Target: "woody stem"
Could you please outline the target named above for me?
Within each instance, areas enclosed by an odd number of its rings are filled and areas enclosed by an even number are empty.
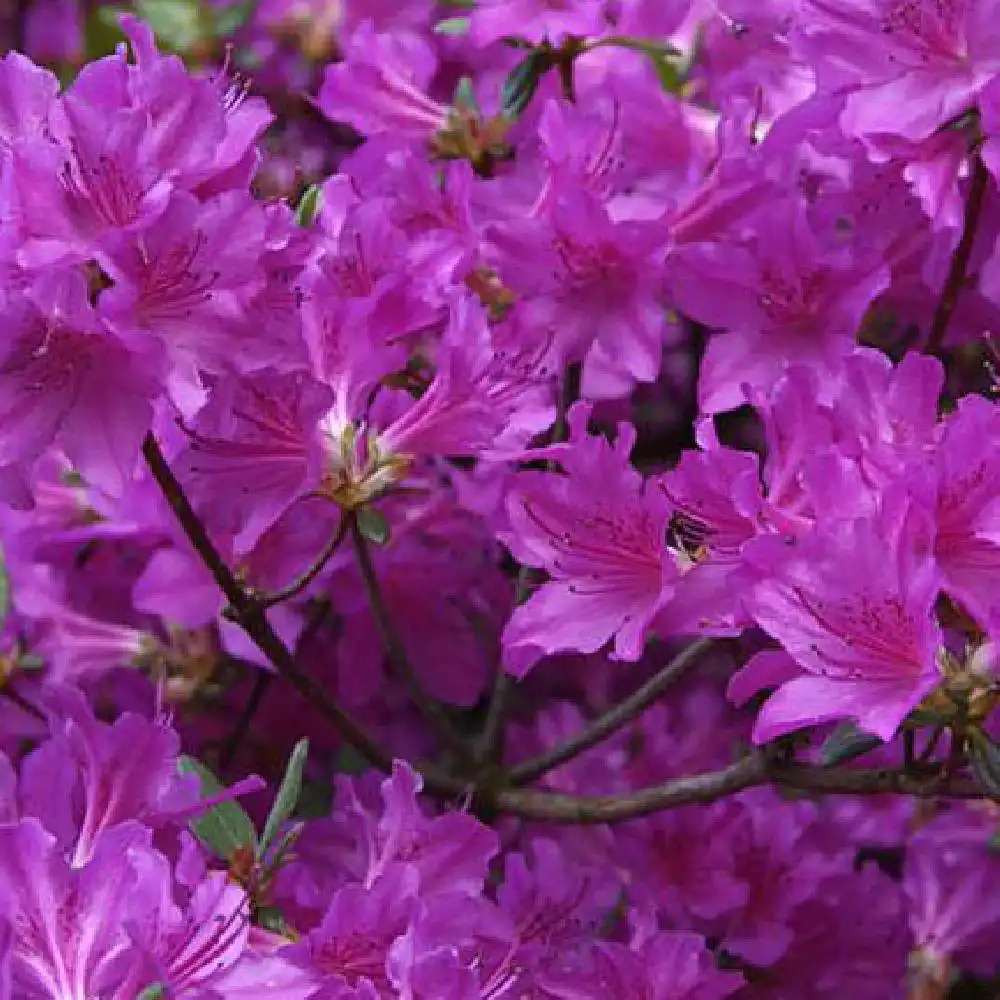
[[[325,689],[302,670],[289,649],[270,625],[266,613],[236,578],[215,546],[170,467],[154,435],[150,432],[145,437],[142,447],[143,456],[159,488],[192,546],[213,577],[229,604],[231,615],[279,674],[288,682],[331,723],[344,740],[374,766],[387,773],[392,769],[392,757],[338,705],[327,694]],[[448,794],[455,794],[454,782],[448,784]],[[427,787],[435,785],[432,778]]]
[[[608,710],[565,742],[512,768],[509,773],[510,784],[517,786],[527,784],[562,764],[578,756],[606,739],[640,715],[666,691],[681,679],[711,647],[711,639],[701,639],[686,648],[630,696]]]
[[[391,669],[405,684],[416,707],[436,732],[442,744],[456,754],[460,765],[465,763],[471,751],[466,741],[456,729],[443,706],[425,692],[393,622],[377,577],[370,550],[356,517],[349,515],[349,531],[372,615]]]
[[[972,173],[966,199],[962,233],[958,244],[953,254],[948,274],[936,307],[924,353],[935,354],[941,349],[961,292],[966,282],[968,266],[974,245],[980,217],[990,176],[981,156],[975,154],[972,163]]]

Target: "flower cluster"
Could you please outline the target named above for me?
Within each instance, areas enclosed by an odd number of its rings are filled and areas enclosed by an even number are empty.
[[[993,838],[999,794],[1000,416],[994,335],[1000,328],[1000,4],[995,0],[441,0],[138,0],[126,14],[77,0],[34,0],[0,66],[0,423],[0,1000],[383,1000],[797,1000],[802,997],[943,999],[1000,973],[1000,871]]]

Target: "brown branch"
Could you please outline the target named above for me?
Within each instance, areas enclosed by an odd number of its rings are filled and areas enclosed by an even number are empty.
[[[425,692],[392,620],[377,578],[370,550],[356,518],[352,515],[350,519],[350,533],[358,565],[361,573],[370,610],[391,668],[405,684],[416,707],[436,732],[442,744],[455,753],[459,764],[465,764],[470,756],[470,747],[456,729],[443,706]]]
[[[148,432],[143,443],[143,454],[154,478],[188,539],[228,601],[232,617],[272,665],[276,671],[328,720],[345,741],[374,766],[387,773],[392,770],[392,757],[342,709],[331,699],[323,687],[302,670],[291,652],[270,625],[265,612],[235,577],[212,542],[165,458],[153,434]],[[465,783],[434,772],[422,771],[425,784],[429,791],[448,796],[464,793]]]
[[[879,769],[863,770],[833,769],[807,764],[770,762],[766,750],[758,750],[723,769],[678,779],[632,792],[606,796],[584,796],[523,789],[500,789],[488,802],[494,810],[526,819],[564,824],[589,824],[616,823],[691,804],[706,804],[753,787],[768,785],[824,794],[853,795],[902,794],[922,798],[934,797],[980,799],[987,797],[971,778],[955,777],[943,781],[920,779],[904,772]]]
[[[494,678],[487,707],[485,721],[476,745],[477,762],[481,764],[496,763],[502,755],[502,741],[503,729],[511,686],[511,677],[499,663]]]
[[[478,738],[476,749],[477,762],[481,767],[499,763],[503,756],[503,730],[513,681],[498,657],[494,679],[483,729]],[[531,578],[534,572],[532,567],[521,565],[515,585],[514,605],[520,605],[531,591]]]
[[[685,805],[711,802],[749,788],[768,784],[824,794],[903,794],[919,797],[987,798],[972,779],[958,775],[925,779],[902,771],[829,769],[813,765],[771,762],[766,750],[758,750],[726,768],[619,795],[585,796],[512,788],[478,788],[466,781],[430,768],[418,768],[427,791],[444,799],[472,793],[475,801],[489,809],[530,820],[583,824],[618,822]],[[270,625],[264,612],[237,580],[209,538],[151,433],[143,442],[143,454],[158,485],[189,540],[229,601],[235,619],[283,678],[320,711],[351,746],[376,767],[390,771],[393,759],[330,698],[323,687],[302,671],[290,651]]]
[[[695,642],[675,657],[662,669],[627,698],[604,713],[564,743],[525,761],[510,770],[509,779],[513,786],[525,785],[598,744],[639,716],[669,688],[675,684],[703,655],[711,646],[711,640],[703,639]]]
[[[600,796],[583,796],[523,789],[501,790],[494,795],[491,804],[497,811],[527,819],[565,824],[615,823],[690,804],[711,802],[765,782],[767,767],[763,753],[755,753],[722,770],[682,778],[663,784],[620,795]]]
[[[981,156],[977,154],[973,156],[970,184],[966,199],[962,234],[952,257],[948,274],[936,307],[924,353],[937,354],[941,349],[960,294],[966,281],[967,269],[974,245],[979,220],[990,176]]]
[[[941,780],[937,775],[921,776],[899,770],[877,769],[850,769],[828,768],[798,763],[788,763],[772,769],[769,778],[775,785],[823,794],[862,795],[902,794],[918,798],[933,798],[988,799],[986,792],[971,778],[954,775]]]

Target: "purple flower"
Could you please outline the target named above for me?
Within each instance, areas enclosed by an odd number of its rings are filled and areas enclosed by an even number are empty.
[[[511,617],[503,636],[507,669],[521,677],[544,655],[564,651],[594,652],[613,639],[615,657],[635,662],[642,654],[647,627],[672,590],[677,569],[664,543],[670,508],[660,491],[648,488],[628,460],[636,436],[633,427],[621,425],[614,445],[587,431],[591,407],[580,403],[569,411],[570,443],[549,450],[564,468],[564,474],[527,472],[516,474],[507,504],[511,528],[500,537],[522,563],[545,569],[550,578]]]
[[[417,872],[411,868],[397,866],[367,889],[360,884],[348,884],[335,893],[321,922],[299,943],[288,948],[283,956],[308,971],[318,989],[312,996],[319,1000],[354,1000],[377,1000],[390,990],[387,962],[393,943],[404,934],[417,914],[419,906]]]
[[[550,995],[558,1000],[633,1000],[638,997],[648,997],[652,1000],[722,1000],[736,992],[744,981],[738,973],[719,971],[703,939],[694,934],[655,932],[636,935],[630,945],[608,942],[595,942],[583,962],[562,975],[554,974],[545,985]]]
[[[237,553],[248,552],[294,501],[319,484],[324,459],[318,423],[334,401],[330,390],[304,372],[282,374],[266,370],[252,376],[212,379],[209,400],[187,428],[189,443],[175,459],[173,467],[209,528],[230,539]]]
[[[53,735],[24,759],[18,793],[23,813],[40,818],[69,851],[69,862],[74,869],[89,864],[102,833],[140,820],[150,828],[166,825],[175,817],[186,818],[198,801],[198,783],[177,773],[180,739],[164,719],[148,720],[132,714],[121,715],[111,726],[96,720],[84,698],[70,688],[50,694],[55,716]]]
[[[942,968],[947,972],[953,960],[984,975],[991,974],[994,964],[994,942],[1000,915],[996,894],[991,890],[1000,878],[1000,860],[988,843],[990,827],[971,811],[959,808],[938,817],[917,831],[907,848],[903,888],[909,903],[908,917],[919,970],[932,973]]]
[[[713,413],[738,407],[744,402],[744,384],[766,392],[791,363],[807,365],[817,372],[835,375],[854,345],[854,336],[871,301],[889,285],[889,271],[881,260],[824,246],[803,213],[790,203],[757,224],[752,240],[745,245],[721,240],[679,247],[672,260],[671,285],[677,307],[696,320],[728,332],[711,340],[701,370],[699,401],[703,412]]]
[[[472,816],[452,811],[431,819],[424,815],[418,804],[417,796],[422,787],[422,781],[407,764],[396,761],[392,775],[382,783],[383,812],[378,819],[367,812],[345,782],[341,787],[344,807],[366,856],[362,880],[369,889],[392,868],[401,865],[414,868],[418,874],[421,896],[425,899],[436,893],[478,894],[484,884],[490,859],[497,853],[498,845],[495,835]]]
[[[544,215],[498,223],[487,231],[497,268],[505,284],[538,304],[540,312],[557,331],[562,354],[570,361],[586,358],[583,389],[586,394],[625,395],[636,381],[653,382],[659,373],[663,341],[667,331],[662,290],[662,257],[665,253],[666,235],[662,223],[651,221],[614,221],[603,204],[592,195],[570,188],[560,194]]]
[[[818,528],[778,558],[747,599],[747,609],[759,626],[780,642],[795,665],[772,654],[758,654],[732,680],[730,691],[740,701],[754,691],[777,684],[777,690],[759,711],[753,738],[760,743],[797,728],[850,717],[861,727],[889,741],[911,709],[940,682],[936,657],[943,638],[932,613],[940,585],[939,573],[928,556],[924,530],[911,509],[874,519],[849,520]]]
[[[158,389],[146,367],[103,327],[87,300],[85,283],[79,274],[57,271],[38,277],[23,295],[8,294],[2,308],[7,332],[0,354],[0,409],[4,429],[0,439],[0,466],[6,469],[14,481],[25,482],[36,460],[53,444],[59,443],[76,467],[92,484],[119,493],[134,471],[141,441],[152,419],[151,401]],[[7,500],[19,501],[20,493],[7,490]],[[117,387],[115,392],[108,392],[109,383]]]
[[[244,355],[234,347],[250,328],[249,305],[265,285],[261,259],[267,220],[262,208],[244,193],[229,192],[203,203],[185,193],[177,193],[170,199],[169,210],[144,229],[141,235],[116,237],[101,261],[115,285],[101,296],[98,309],[104,321],[135,349],[170,365],[193,382],[192,365],[217,373],[253,369],[254,354]]]
[[[473,42],[481,47],[507,37],[523,38],[536,43],[547,40],[558,46],[567,35],[584,36],[600,34],[606,26],[605,5],[601,0],[499,0],[484,0],[475,7],[471,18],[470,35]]]
[[[409,34],[379,34],[367,23],[353,33],[343,61],[327,67],[317,101],[318,107],[329,118],[349,124],[366,136],[387,132],[419,140],[428,138],[447,125],[449,108],[428,96],[425,89],[435,69],[435,57],[432,49],[419,37]]]
[[[848,94],[840,123],[847,134],[857,136],[897,135],[916,140],[929,136],[936,128],[973,107],[979,93],[1000,68],[1000,29],[991,0],[879,0],[875,4],[856,0],[807,0],[797,12],[792,42],[797,52],[815,67],[820,87],[827,91],[844,90]]]
[[[988,628],[995,629],[1000,623],[1000,608],[994,596],[1000,575],[1000,503],[997,492],[1000,485],[1000,471],[989,450],[984,451],[982,442],[991,440],[1000,428],[996,406],[977,396],[967,396],[946,420],[936,448],[937,472],[936,534],[934,544],[934,555],[943,577],[942,587]]]
[[[378,434],[379,450],[410,456],[492,456],[502,452],[518,453],[555,419],[555,373],[544,365],[545,342],[541,344],[543,355],[515,341],[509,348],[498,343],[499,337],[489,328],[484,310],[472,298],[464,297],[453,303],[450,323],[442,339],[435,375],[421,398]]]
[[[131,967],[125,985],[141,988],[157,982],[177,997],[202,996],[200,990],[218,986],[238,964],[247,949],[250,932],[250,902],[245,892],[222,872],[209,873],[192,886],[179,885],[180,864],[175,875],[165,857],[154,851],[136,858],[141,876],[135,903],[144,907],[126,926],[133,945]]]
[[[128,824],[101,836],[88,865],[73,871],[62,856],[55,838],[35,818],[26,818],[14,825],[0,826],[0,898],[14,929],[9,957],[15,996],[30,1000],[82,1000],[89,997],[111,995],[122,980],[132,946],[123,928],[136,902],[139,878],[135,863],[135,851],[149,850],[149,834],[136,824]]]

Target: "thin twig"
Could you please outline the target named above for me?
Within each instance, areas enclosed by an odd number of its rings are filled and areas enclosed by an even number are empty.
[[[253,719],[262,702],[267,689],[274,675],[264,670],[257,668],[252,687],[246,703],[228,739],[222,749],[219,756],[219,766],[224,771],[230,767],[250,730]]]
[[[924,766],[928,764],[944,732],[944,727],[939,725],[933,729],[926,745],[921,752],[915,763],[919,766]]]
[[[712,639],[701,639],[686,648],[630,696],[604,713],[564,743],[525,761],[510,770],[509,779],[513,786],[525,785],[598,744],[639,716],[668,689],[680,680],[711,646]]]
[[[971,177],[965,205],[962,234],[952,257],[948,274],[935,310],[924,353],[937,354],[942,346],[961,291],[966,281],[967,269],[974,245],[980,216],[990,176],[981,156],[977,154],[973,156]]]
[[[470,746],[455,728],[443,706],[425,692],[390,616],[375,570],[370,550],[356,518],[351,516],[349,529],[355,554],[362,578],[370,610],[391,668],[405,684],[416,707],[436,732],[443,744],[457,755],[459,764],[465,763],[470,757]]]
[[[969,799],[984,799],[989,798],[972,778],[953,775],[943,780],[932,777],[910,774],[902,770],[872,769],[832,769],[790,762],[770,772],[770,780],[779,786],[825,794],[851,794],[866,795],[901,794],[919,798],[947,797]]]
[[[484,725],[477,741],[476,758],[479,765],[499,764],[503,755],[503,734],[505,718],[513,681],[498,658]],[[534,572],[532,567],[521,565],[515,585],[514,605],[519,605],[526,599],[531,589],[531,579]]]
[[[477,742],[476,753],[478,763],[483,764],[491,762],[496,763],[502,755],[502,733],[511,686],[511,678],[502,665],[498,663],[491,690],[484,725]]]
[[[483,729],[477,741],[476,758],[480,765],[491,763],[498,764],[503,757],[503,730],[512,684],[510,676],[504,669],[502,663],[498,661]],[[568,429],[567,412],[580,395],[582,374],[582,364],[574,363],[566,368],[562,382],[555,419],[550,436],[550,443],[560,443],[566,439]],[[515,586],[514,605],[521,605],[531,593],[533,577],[539,572],[528,565],[522,565],[519,570]],[[555,467],[555,463],[549,459],[545,465],[551,472]]]
[[[227,565],[212,542],[165,458],[151,431],[143,440],[143,454],[154,478],[188,539],[229,603],[233,618],[281,676],[286,680],[331,723],[344,740],[374,766],[387,773],[392,770],[392,757],[342,709],[328,696],[324,688],[301,669],[291,652],[270,625],[265,612],[244,589]],[[425,775],[425,782],[430,790],[437,786],[447,794],[457,794],[456,782]]]
[[[307,588],[320,573],[338,549],[346,536],[349,518],[341,515],[337,528],[316,560],[300,577],[284,588],[269,594],[257,596],[257,600],[262,608],[269,608],[294,598]]]
[[[0,686],[0,695],[8,700],[22,711],[40,721],[46,722],[47,718],[43,711],[37,707],[29,700],[15,690],[9,682]]]

